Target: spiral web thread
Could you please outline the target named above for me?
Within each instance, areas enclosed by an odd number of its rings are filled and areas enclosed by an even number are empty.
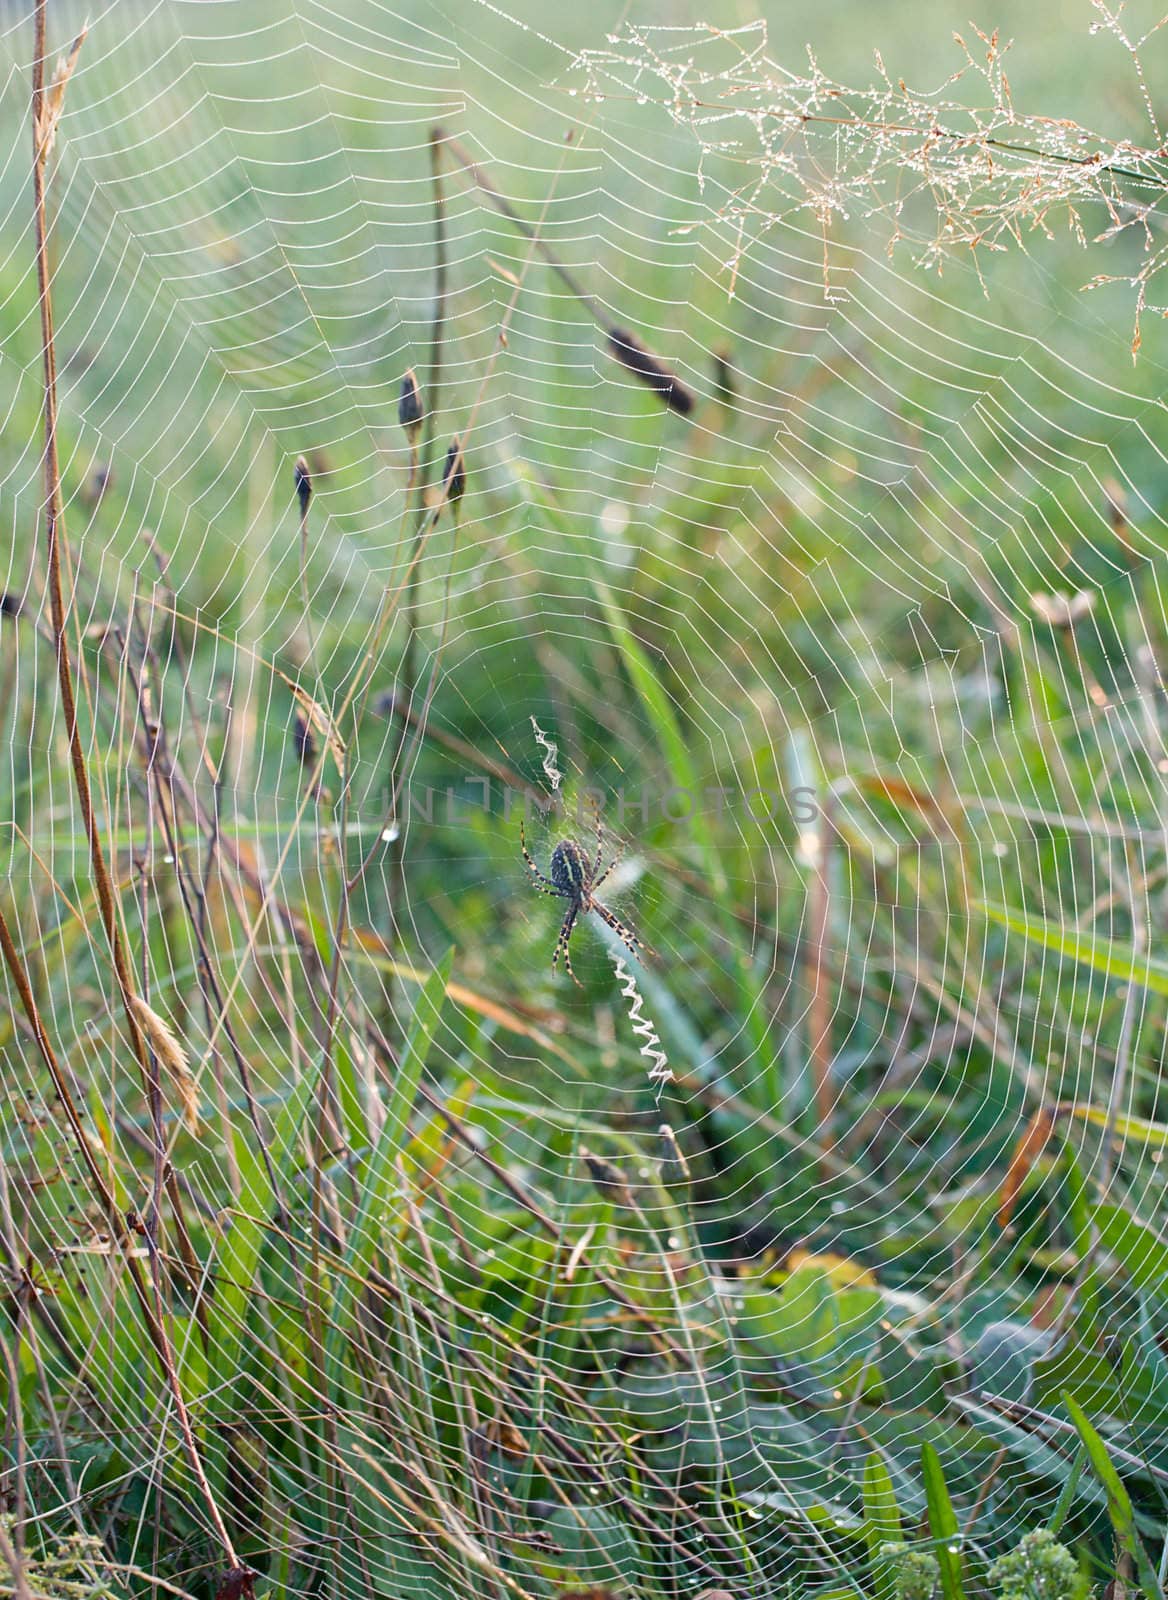
[[[3,905],[83,1134],[71,1136],[11,968],[7,969],[1,1219],[7,1310],[6,1540],[46,1591],[53,1574],[138,1594],[144,1570],[197,1595],[649,1595],[894,1594],[902,1545],[979,1583],[1026,1530],[1045,1523],[1107,1563],[1104,1487],[1077,1459],[1069,1389],[1118,1454],[1152,1562],[1165,1500],[1163,1105],[1165,815],[1162,374],[1158,32],[1093,10],[1149,128],[1107,143],[1015,111],[1000,39],[980,35],[943,98],[901,89],[892,62],[864,92],[775,64],[762,27],[628,27],[620,10],[178,1],[96,9],[61,94],[49,194],[69,626],[84,744],[160,1103],[153,1109],[111,977],[66,750],[44,576],[40,355],[29,237],[28,10],[5,9],[3,219],[1,512],[11,529],[0,652],[8,859]],[[532,893],[517,838],[520,808],[539,867],[561,835],[624,850],[603,896],[653,951],[633,973],[595,917],[572,934],[580,988],[549,974],[559,906]],[[397,424],[400,381],[418,372],[431,431],[418,443]],[[86,18],[50,5],[49,77]],[[454,434],[465,448],[466,494],[442,504],[443,461]],[[957,1528],[938,1512],[921,1445],[934,1449]],[[94,1207],[92,1166],[116,1195],[121,1234]]]

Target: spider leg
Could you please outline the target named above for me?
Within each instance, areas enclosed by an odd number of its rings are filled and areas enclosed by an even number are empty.
[[[580,910],[579,902],[573,902],[565,916],[556,945],[552,963],[552,972],[556,970],[561,954],[563,955],[565,966],[569,975],[578,986],[583,987],[575,975],[570,961],[569,942],[572,931]]]
[[[632,954],[642,956],[651,952],[634,932],[603,904],[593,898],[590,907],[618,936]]]
[[[623,851],[619,846],[612,860],[592,883],[592,893],[605,881],[622,859]]]
[[[536,888],[543,886],[544,891],[563,897],[561,892],[537,866],[528,851],[526,844],[523,820],[520,819],[520,835],[522,852],[525,862],[535,881]]]
[[[597,827],[596,842],[596,854],[594,862],[591,864],[590,877],[592,888],[601,876],[601,866],[603,854],[603,827],[600,809],[598,804],[596,810],[596,823]]]

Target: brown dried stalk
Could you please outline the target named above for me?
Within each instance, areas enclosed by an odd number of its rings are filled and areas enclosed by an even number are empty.
[[[696,403],[694,395],[664,363],[650,351],[637,335],[614,324],[596,297],[584,289],[538,232],[524,221],[497,188],[481,164],[476,162],[460,142],[440,128],[436,128],[431,137],[438,147],[445,148],[453,159],[456,173],[484,194],[492,206],[514,226],[534,247],[572,295],[604,331],[610,354],[643,383],[659,395],[668,408],[682,415],[690,415]]]
[[[102,924],[108,940],[131,1039],[144,1081],[149,1077],[144,1041],[133,1010],[134,986],[124,947],[113,888],[94,811],[89,775],[80,733],[67,634],[68,617],[62,579],[61,547],[65,538],[59,471],[55,350],[49,276],[46,199],[46,163],[51,134],[61,114],[62,83],[53,109],[44,82],[47,0],[37,0],[32,92],[34,219],[35,250],[42,339],[44,452],[44,509],[51,622],[61,700],[65,718],[71,766],[86,835]]]
[[[121,931],[115,895],[96,818],[77,711],[67,634],[69,615],[63,592],[61,549],[65,536],[59,468],[55,347],[50,288],[46,191],[47,158],[62,110],[64,91],[85,35],[81,35],[49,91],[44,84],[47,44],[47,0],[36,0],[32,89],[34,236],[42,340],[44,447],[44,506],[49,595],[59,688],[66,724],[71,767],[86,834],[100,915],[109,945],[129,1033],[148,1095],[154,1082],[147,1047],[136,1009],[137,997]],[[153,1303],[130,1252],[125,1257],[135,1292],[172,1397],[185,1449],[212,1523],[231,1567],[240,1565],[206,1477],[185,1403],[167,1332],[160,1288],[157,1243],[148,1238],[153,1284]],[[94,1191],[111,1226],[111,1236],[126,1247],[129,1229],[89,1148],[89,1142],[44,1029],[26,971],[5,920],[0,913],[0,945],[87,1166]]]

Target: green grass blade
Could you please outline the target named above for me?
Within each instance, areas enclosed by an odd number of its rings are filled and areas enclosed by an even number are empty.
[[[1072,1396],[1063,1390],[1063,1401],[1075,1426],[1092,1469],[1106,1491],[1110,1519],[1119,1546],[1132,1560],[1140,1584],[1149,1600],[1161,1600],[1162,1591],[1155,1571],[1137,1530],[1133,1507],[1127,1490],[1108,1454],[1103,1440]]]
[[[862,1487],[865,1538],[867,1542],[874,1600],[894,1600],[896,1588],[893,1564],[883,1553],[884,1546],[903,1542],[903,1531],[892,1478],[886,1465],[879,1453],[874,1452],[868,1456],[865,1466]]]
[[[1093,969],[1116,981],[1137,983],[1157,994],[1168,995],[1168,965],[1137,953],[1131,945],[1108,937],[1100,937],[1056,925],[1046,920],[1015,909],[977,901],[974,906],[991,921],[1042,947],[1056,952]]]
[[[940,1459],[934,1446],[926,1441],[922,1447],[921,1456],[930,1528],[935,1542],[935,1553],[939,1564],[942,1589],[946,1600],[964,1600],[961,1578],[960,1529],[945,1479]]]
[[[425,982],[416,1000],[411,1027],[377,1142],[357,1171],[361,1197],[349,1231],[344,1273],[338,1273],[327,1341],[328,1386],[343,1380],[342,1351],[356,1308],[358,1282],[370,1265],[381,1236],[381,1222],[387,1203],[396,1161],[406,1142],[410,1119],[426,1057],[440,1019],[453,961],[453,948]]]
[[[669,698],[647,654],[630,627],[617,600],[599,571],[593,573],[593,584],[607,622],[626,669],[655,732],[675,782],[695,799],[691,824],[715,898],[725,920],[727,936],[735,952],[733,970],[745,1031],[760,1064],[770,1106],[777,1109],[781,1099],[779,1064],[764,1005],[760,1003],[759,986],[735,940],[732,926],[729,886],[716,845],[696,798],[702,791],[693,761]]]
[[[1048,1524],[1049,1531],[1057,1537],[1072,1507],[1086,1460],[1085,1453],[1081,1448],[1076,1454],[1069,1474],[1061,1492],[1054,1512]]]
[[[668,696],[660,681],[646,652],[632,631],[617,600],[603,579],[596,575],[593,581],[609,627],[633,685],[650,720],[675,781],[697,799],[700,789],[692,759]],[[726,894],[726,881],[700,810],[695,806],[692,822],[712,882],[720,894]]]
[[[214,1333],[208,1353],[210,1391],[214,1396],[214,1416],[229,1419],[241,1370],[252,1290],[263,1248],[278,1207],[268,1169],[250,1128],[233,1130],[233,1143],[241,1191],[230,1220],[217,1245],[214,1270],[215,1294],[209,1303]],[[277,1177],[288,1172],[319,1081],[322,1061],[318,1058],[294,1086],[277,1115],[268,1154]],[[204,1464],[215,1494],[225,1493],[226,1457],[223,1435],[212,1427],[205,1441]]]

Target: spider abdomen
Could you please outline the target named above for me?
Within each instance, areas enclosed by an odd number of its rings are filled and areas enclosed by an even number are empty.
[[[583,898],[586,894],[590,865],[588,857],[576,841],[568,839],[556,845],[550,860],[550,879],[557,889],[573,898]]]

